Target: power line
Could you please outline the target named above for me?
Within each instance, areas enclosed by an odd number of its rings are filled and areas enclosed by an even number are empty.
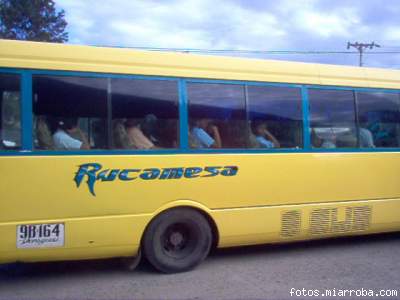
[[[235,49],[211,49],[189,48],[182,48],[152,47],[148,47],[133,46],[129,47],[116,47],[114,48],[134,49],[152,51],[170,51],[175,52],[198,53],[227,53],[250,54],[298,54],[303,55],[328,54],[351,54],[349,55],[359,54],[359,51],[345,51],[323,50],[257,50]],[[392,51],[382,51],[370,52],[366,54],[400,54],[400,50],[394,50]]]

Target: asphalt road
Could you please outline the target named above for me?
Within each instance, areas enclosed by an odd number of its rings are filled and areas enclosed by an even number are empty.
[[[290,296],[291,288],[297,289],[299,294],[302,289],[323,292],[326,288],[336,292],[336,297],[324,297],[324,299],[372,299],[376,297],[348,297],[339,297],[339,293],[344,289],[365,290],[374,289],[374,292],[384,289],[397,290],[398,297],[382,297],[378,299],[400,299],[400,233],[351,238],[327,240],[280,245],[268,245],[220,250],[214,251],[207,260],[196,269],[190,272],[171,275],[163,275],[155,272],[147,262],[142,262],[136,270],[131,272],[124,270],[116,260],[24,264],[0,266],[0,300],[23,299],[249,299],[318,299],[323,297]]]

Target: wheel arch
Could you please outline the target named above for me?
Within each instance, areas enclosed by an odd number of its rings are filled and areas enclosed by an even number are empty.
[[[152,221],[156,218],[161,214],[167,211],[172,210],[183,208],[188,208],[198,212],[204,216],[210,226],[212,234],[212,242],[211,249],[215,249],[218,245],[220,236],[219,237],[219,232],[217,224],[215,220],[212,216],[211,210],[202,204],[191,200],[180,200],[178,201],[171,202],[163,206],[156,210],[151,218],[145,227],[141,239],[141,244],[142,246],[143,239],[148,227]]]

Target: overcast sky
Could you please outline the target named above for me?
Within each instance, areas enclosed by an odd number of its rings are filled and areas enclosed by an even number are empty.
[[[370,42],[374,41],[382,46],[369,52],[388,51],[400,51],[400,0],[242,0],[111,0],[107,1],[89,0],[56,0],[58,7],[66,10],[66,19],[68,23],[69,43],[76,44],[131,47],[151,47],[174,48],[262,50],[301,50],[346,51],[347,41]],[[358,54],[315,54],[309,55],[245,54],[252,57],[353,65],[358,65]],[[366,54],[364,61],[365,66],[393,68],[400,68],[400,54]]]

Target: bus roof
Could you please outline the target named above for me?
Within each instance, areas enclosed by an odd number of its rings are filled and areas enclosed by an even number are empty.
[[[100,47],[65,44],[4,40],[0,40],[0,67],[34,69],[92,72],[103,73],[129,74],[194,78],[255,81],[343,86],[396,89],[400,89],[400,71],[396,70],[309,63],[216,56],[170,52],[146,51],[123,48]]]

